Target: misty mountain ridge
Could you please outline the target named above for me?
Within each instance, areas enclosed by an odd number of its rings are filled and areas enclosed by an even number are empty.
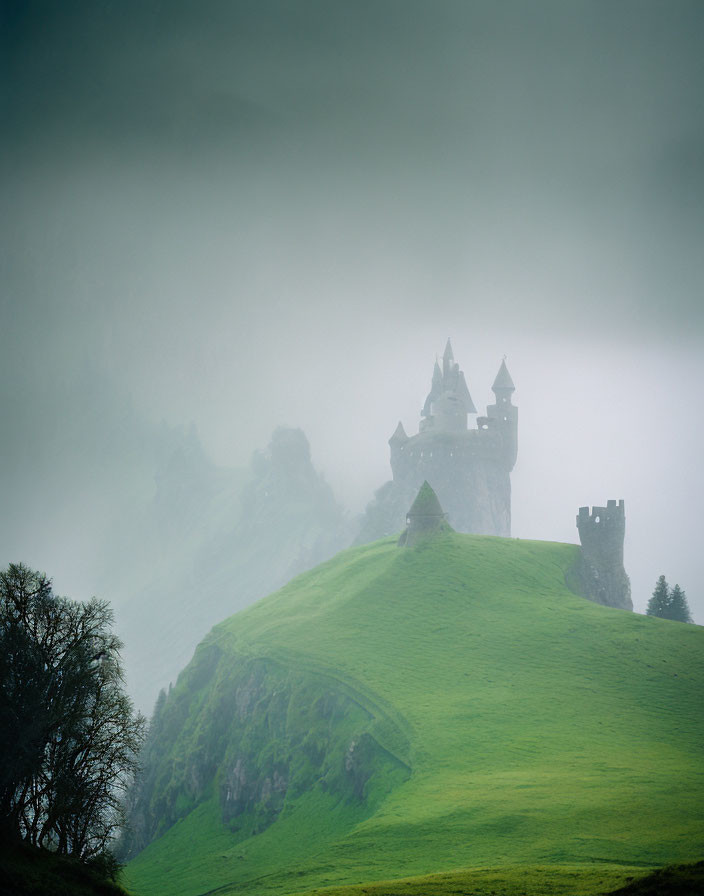
[[[6,432],[5,448],[13,461],[14,475],[4,490],[8,506],[27,507],[26,494],[42,495],[34,513],[4,517],[2,537],[7,562],[23,560],[47,570],[62,591],[66,578],[74,578],[73,597],[97,595],[111,601],[122,640],[129,691],[139,707],[150,713],[159,690],[170,683],[189,660],[198,642],[214,624],[347,546],[354,537],[354,524],[313,464],[307,439],[298,428],[276,428],[267,449],[255,451],[248,468],[217,466],[205,450],[195,426],[152,422],[139,408],[133,397],[92,363],[85,363],[76,374],[58,374],[43,399],[22,408],[22,427]],[[75,406],[70,427],[60,409],[69,401]],[[21,546],[33,544],[31,557]]]
[[[130,395],[92,363],[85,363],[76,373],[56,375],[51,390],[31,406],[22,406],[22,427],[6,432],[5,448],[12,459],[14,476],[6,483],[5,498],[9,507],[27,507],[26,494],[41,495],[34,512],[4,517],[2,536],[7,562],[24,560],[47,570],[61,589],[66,578],[73,578],[72,597],[97,595],[112,602],[124,650],[128,687],[138,706],[150,713],[159,690],[174,680],[208,630],[223,618],[263,596],[350,544],[357,525],[337,502],[329,486],[313,466],[308,441],[298,428],[276,428],[267,449],[255,451],[248,468],[217,466],[207,454],[195,426],[151,422]],[[75,406],[70,427],[60,409],[69,402]],[[34,552],[28,557],[24,545],[32,543]]]

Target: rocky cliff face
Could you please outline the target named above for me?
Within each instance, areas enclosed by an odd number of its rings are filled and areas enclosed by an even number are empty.
[[[203,802],[216,799],[221,819],[235,836],[232,843],[259,833],[276,821],[285,804],[316,788],[372,811],[382,791],[387,792],[408,775],[407,767],[381,747],[369,731],[373,717],[333,681],[311,673],[289,670],[263,659],[224,657],[215,643],[204,643],[169,695],[162,694],[157,705],[143,757],[143,772],[129,799],[129,832],[122,844],[122,857],[130,858]]]

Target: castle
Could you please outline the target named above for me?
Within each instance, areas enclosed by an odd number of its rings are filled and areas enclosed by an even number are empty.
[[[404,527],[407,511],[424,481],[428,482],[437,495],[451,525],[458,532],[509,536],[511,528],[511,495],[510,474],[517,457],[517,409],[512,403],[513,381],[503,360],[492,387],[496,403],[488,406],[486,416],[478,416],[471,427],[468,420],[477,413],[463,373],[454,358],[449,338],[442,359],[442,368],[436,360],[430,391],[423,406],[418,434],[409,437],[400,421],[389,441],[393,479],[378,490],[366,513],[358,541],[365,542],[398,532]]]
[[[474,427],[468,422],[477,412],[462,371],[455,360],[449,338],[440,364],[436,360],[429,393],[422,409],[418,434],[408,437],[401,421],[389,440],[392,479],[380,488],[366,510],[356,542],[361,543],[402,532],[400,544],[414,544],[417,535],[446,521],[455,531],[508,537],[511,533],[511,473],[517,458],[517,409],[511,402],[515,388],[504,360],[492,385],[496,403],[488,406],[486,416],[477,416]],[[576,521],[582,548],[577,563],[568,576],[571,588],[586,598],[605,605],[632,610],[629,579],[623,565],[625,510],[623,501],[608,500],[606,507],[581,507]]]

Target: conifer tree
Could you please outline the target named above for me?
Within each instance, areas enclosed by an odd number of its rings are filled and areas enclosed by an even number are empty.
[[[685,592],[681,590],[677,583],[670,593],[670,598],[667,618],[678,621],[687,623],[691,623],[692,619],[686,598]]]
[[[646,611],[647,615],[655,616],[661,618],[669,618],[668,614],[670,599],[670,591],[664,575],[660,575],[653,593],[649,601],[648,606]]]

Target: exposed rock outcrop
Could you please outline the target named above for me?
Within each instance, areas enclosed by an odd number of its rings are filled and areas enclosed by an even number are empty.
[[[285,803],[316,789],[373,809],[374,800],[368,794],[368,781],[377,776],[377,791],[385,792],[407,777],[408,768],[381,746],[370,731],[376,719],[369,712],[326,677],[287,669],[264,659],[236,658],[223,654],[215,644],[204,642],[168,697],[160,697],[143,754],[143,769],[129,799],[129,830],[122,843],[121,856],[130,858],[216,792],[222,820],[239,840],[261,832],[276,821]]]

